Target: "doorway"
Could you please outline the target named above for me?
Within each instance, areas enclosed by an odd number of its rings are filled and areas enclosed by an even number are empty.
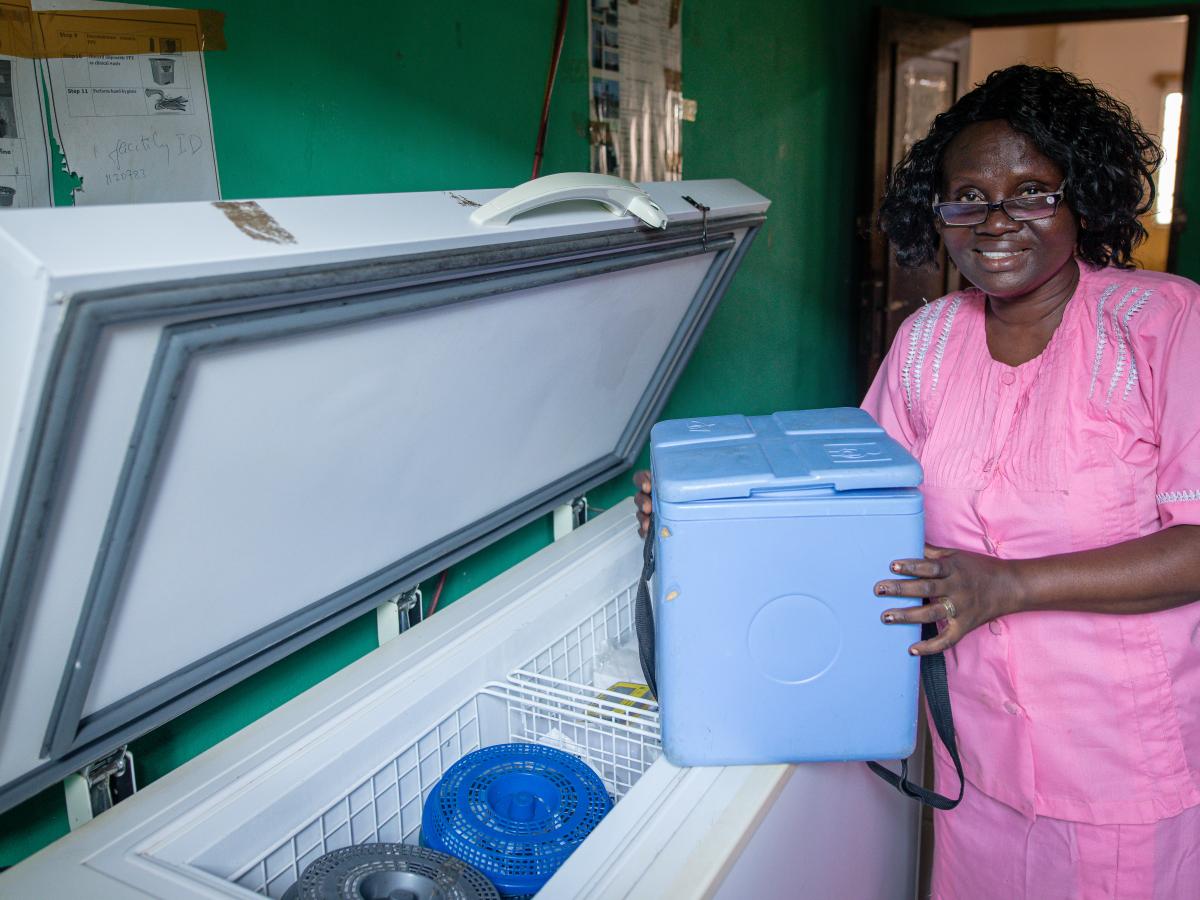
[[[1142,219],[1150,238],[1136,249],[1137,266],[1162,271],[1174,271],[1177,239],[1187,220],[1175,192],[1183,171],[1182,123],[1186,122],[1188,85],[1199,16],[1184,6],[1148,18],[1144,12],[1123,17],[1119,11],[1088,15],[1005,16],[983,20],[942,19],[887,9],[881,10],[877,28],[874,121],[875,139],[868,206],[859,216],[866,244],[862,262],[858,364],[860,394],[865,392],[903,320],[921,305],[961,286],[958,274],[944,257],[924,270],[900,270],[876,225],[875,211],[888,172],[927,130],[934,116],[994,70],[1019,63],[1063,68],[1091,81],[1127,104],[1164,150],[1164,161],[1156,177],[1156,207]]]
[[[1151,238],[1138,247],[1134,257],[1139,268],[1168,272],[1170,235],[1174,214],[1175,176],[1177,172],[1183,77],[1188,35],[1188,16],[1178,15],[1152,18],[973,28],[970,34],[969,83],[978,83],[994,70],[1018,62],[1063,69],[1087,79],[1126,103],[1146,130],[1158,138],[1165,159],[1158,175],[1156,206],[1142,221]]]

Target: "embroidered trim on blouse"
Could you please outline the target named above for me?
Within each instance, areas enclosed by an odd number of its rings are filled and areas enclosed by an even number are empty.
[[[1159,493],[1156,496],[1156,502],[1159,504],[1179,502],[1200,502],[1200,490],[1188,490],[1186,491],[1175,491]]]
[[[1116,364],[1106,393],[1105,404],[1106,408],[1111,402],[1113,394],[1124,372],[1126,356],[1128,351],[1128,336],[1126,331],[1122,326],[1120,315],[1126,303],[1137,294],[1138,288],[1134,287],[1127,292],[1113,309],[1111,315],[1113,322],[1113,332],[1117,340],[1117,353]]]
[[[905,397],[906,408],[910,411],[920,402],[924,381],[924,370],[932,346],[934,351],[931,367],[932,376],[929,385],[929,396],[932,396],[938,385],[941,364],[956,314],[964,299],[964,295],[956,294],[925,304],[912,320],[908,337],[908,346],[900,377]],[[941,332],[937,330],[941,322]],[[938,337],[935,345],[934,335]]]
[[[942,298],[930,305],[932,311],[930,315],[926,317],[921,336],[921,342],[916,363],[914,382],[913,403],[920,403],[925,363],[937,324],[946,301]]]
[[[913,401],[911,375],[911,371],[917,355],[918,344],[923,324],[932,311],[932,305],[926,303],[918,313],[911,327],[908,350],[904,364],[901,371],[901,381],[904,389],[906,408],[911,412]]]
[[[1104,348],[1107,342],[1107,335],[1104,322],[1104,308],[1107,301],[1118,288],[1119,283],[1112,283],[1106,288],[1097,300],[1097,332],[1096,336],[1097,342],[1093,365],[1092,376],[1088,394],[1089,399],[1094,395],[1096,384],[1098,379],[1103,357]]]
[[[960,294],[953,298],[946,313],[944,324],[936,346],[932,369],[932,376],[930,390],[931,397],[937,387],[942,359],[955,316],[964,297]]]
[[[1134,305],[1129,308],[1123,318],[1123,326],[1127,339],[1130,334],[1129,322],[1131,318],[1141,310],[1149,298],[1155,291],[1147,289],[1139,298]],[[1129,363],[1129,371],[1124,390],[1123,399],[1127,399],[1138,379],[1138,374],[1135,360],[1131,351]]]

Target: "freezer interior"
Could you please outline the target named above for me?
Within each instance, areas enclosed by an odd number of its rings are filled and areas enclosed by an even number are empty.
[[[509,640],[487,656],[442,673],[437,684],[424,683],[424,692],[403,697],[382,696],[314,733],[314,741],[252,776],[234,796],[220,797],[138,850],[141,855],[204,879],[218,878],[257,894],[279,899],[311,861],[330,851],[353,844],[381,842],[419,843],[422,806],[442,774],[462,756],[481,747],[512,741],[543,743],[578,755],[599,775],[612,799],[618,803],[661,754],[657,706],[604,689],[619,680],[639,681],[632,610],[637,583],[595,584],[591,602],[580,602],[575,620],[527,656],[516,657],[519,641]]]

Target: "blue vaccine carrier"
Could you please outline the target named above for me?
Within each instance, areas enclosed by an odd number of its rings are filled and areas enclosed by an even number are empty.
[[[924,538],[920,465],[862,409],[845,408],[783,412],[761,417],[725,416],[660,422],[651,433],[656,570],[652,596],[656,635],[656,674],[665,756],[683,766],[905,758],[915,749],[919,663],[906,649],[919,638],[919,625],[884,625],[879,616],[885,608],[914,601],[874,596],[874,583],[888,577],[892,559],[921,557]]]

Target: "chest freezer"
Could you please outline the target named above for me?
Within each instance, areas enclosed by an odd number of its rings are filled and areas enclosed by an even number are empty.
[[[480,191],[21,211],[0,219],[0,267],[5,283],[0,344],[0,810],[12,806],[628,467],[764,218],[769,202],[735,181],[646,184],[637,192],[574,184],[568,190]],[[599,775],[616,804],[538,897],[911,897],[916,855],[916,808],[859,765],[675,768],[663,757],[655,707],[618,708],[602,689],[633,640],[632,608],[641,551],[628,501],[556,542],[0,876],[0,897],[280,898],[312,859],[349,844],[418,840],[422,804],[445,770],[469,751],[501,742],[538,742],[577,754]]]

